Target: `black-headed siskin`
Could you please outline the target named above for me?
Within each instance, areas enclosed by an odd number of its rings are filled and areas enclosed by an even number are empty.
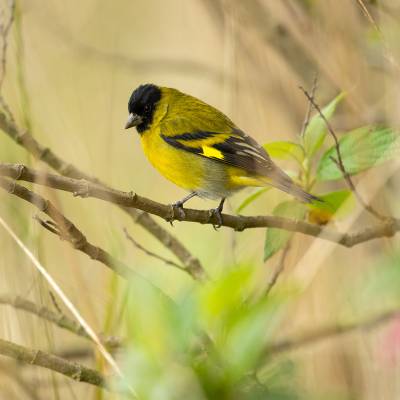
[[[189,195],[173,205],[181,207],[184,202],[195,195],[212,199],[221,199],[220,207],[216,209],[220,214],[225,199],[239,190],[249,186],[256,187],[272,186],[290,194],[304,202],[310,202],[318,198],[306,192],[299,186],[281,169],[275,165],[265,150],[252,138],[241,130],[222,112],[198,99],[172,88],[160,87],[153,84],[144,84],[134,90],[129,100],[128,107],[129,117],[125,128],[135,127],[140,135],[143,150],[152,165],[164,176],[177,185],[189,191]]]

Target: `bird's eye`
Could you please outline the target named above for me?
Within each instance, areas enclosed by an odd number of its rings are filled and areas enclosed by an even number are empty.
[[[144,110],[146,113],[150,111],[150,105],[147,104],[147,106],[146,104]]]

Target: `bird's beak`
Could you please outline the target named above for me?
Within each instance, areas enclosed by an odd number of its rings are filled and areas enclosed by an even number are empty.
[[[142,117],[136,114],[132,113],[130,113],[128,119],[126,123],[125,128],[126,129],[137,126],[138,125],[143,121]]]

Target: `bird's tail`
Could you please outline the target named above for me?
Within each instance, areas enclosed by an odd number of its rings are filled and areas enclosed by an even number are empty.
[[[295,197],[303,202],[310,203],[316,201],[323,202],[323,200],[318,197],[311,194],[302,189],[300,186],[293,182],[293,180],[284,172],[279,168],[275,167],[272,172],[266,179],[266,183],[279,189]]]

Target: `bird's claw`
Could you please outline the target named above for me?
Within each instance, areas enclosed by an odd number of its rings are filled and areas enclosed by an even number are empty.
[[[170,222],[171,225],[173,225],[173,221],[177,219],[178,220],[184,220],[186,216],[185,212],[183,208],[183,204],[179,201],[178,202],[172,203],[170,206],[171,210],[171,214],[170,217],[167,218],[167,221]]]
[[[213,227],[216,231],[217,230],[222,226],[222,213],[220,207],[219,207],[209,210],[210,220],[216,220],[217,223],[215,225],[213,222]]]
[[[90,191],[89,182],[83,179],[81,179],[79,183],[80,183],[80,187],[75,191],[73,192],[73,196],[75,197],[79,197],[86,198],[90,196]]]

